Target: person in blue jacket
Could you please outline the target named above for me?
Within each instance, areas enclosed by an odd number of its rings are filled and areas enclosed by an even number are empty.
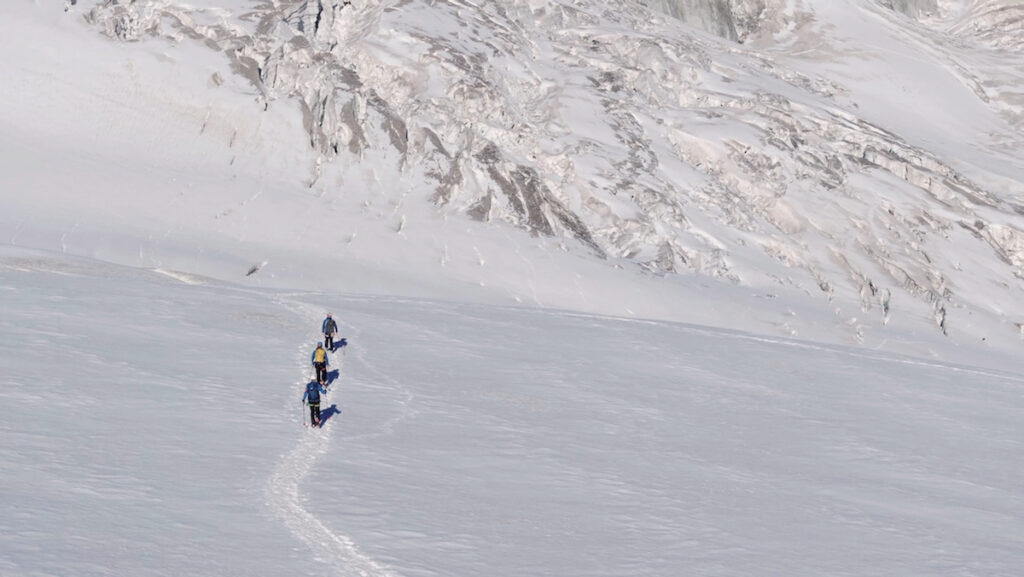
[[[328,313],[322,324],[322,332],[324,335],[324,344],[327,349],[332,352],[335,352],[334,337],[338,331],[337,324],[333,318],[331,313]]]
[[[311,362],[316,372],[316,381],[321,384],[326,384],[326,370],[329,363],[326,352],[321,343],[318,342],[316,347],[311,356]]]
[[[328,392],[319,382],[310,381],[306,386],[305,392],[302,398],[303,404],[308,404],[310,411],[311,426],[318,427],[321,425],[320,400],[320,395]]]

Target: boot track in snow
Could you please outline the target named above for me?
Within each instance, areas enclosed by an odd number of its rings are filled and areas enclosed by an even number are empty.
[[[283,520],[288,529],[314,552],[316,559],[335,569],[338,576],[379,577],[398,577],[395,573],[360,551],[353,541],[346,536],[335,533],[305,507],[300,487],[315,464],[330,448],[332,423],[326,423],[322,429],[312,428],[304,432],[295,448],[282,459],[269,478],[265,489],[268,507]],[[277,303],[297,311],[304,318],[315,318],[320,308],[292,301],[285,301]],[[305,351],[300,346],[299,357],[305,359]],[[338,360],[339,381],[343,364]],[[294,407],[288,407],[288,411],[294,411]]]

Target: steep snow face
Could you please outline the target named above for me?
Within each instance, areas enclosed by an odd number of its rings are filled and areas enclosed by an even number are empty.
[[[935,15],[939,9],[939,5],[938,0],[881,0],[881,4],[892,9],[914,17],[927,16]]]
[[[881,5],[900,12],[919,20],[930,26],[938,28],[948,27],[949,31],[962,36],[975,36],[985,40],[995,47],[1021,50],[1024,37],[1024,6],[1018,0],[878,0]]]
[[[1024,128],[1024,90],[1021,86],[1021,74],[1024,68],[1020,63],[1024,48],[1024,4],[1016,0],[950,0],[936,3],[935,7],[904,10],[919,21],[923,28],[921,32],[933,45],[940,46],[952,37],[956,39],[957,51],[945,51],[940,55],[975,93],[977,98],[998,112],[1019,132]],[[958,114],[957,110],[951,110],[949,114]],[[1013,146],[1020,145],[1018,139]]]
[[[1024,5],[1015,0],[991,0],[986,2],[974,2],[962,16],[954,22],[953,31],[961,35],[972,35],[997,48],[1005,49],[1018,54],[1024,51]]]
[[[708,32],[733,41],[743,42],[752,37],[765,33],[777,32],[787,26],[795,12],[795,7],[787,0],[639,0],[642,4],[654,10],[664,13]]]
[[[657,10],[723,37],[734,40],[738,39],[737,23],[733,13],[732,3],[727,0],[647,0],[643,2],[650,8]]]
[[[976,41],[991,48],[1013,52],[1024,50],[1024,4],[1016,0],[878,0],[880,5],[909,16],[929,28],[958,37],[963,41]]]
[[[882,4],[918,19],[924,24],[934,29],[955,35],[963,39],[973,39],[993,48],[1015,52],[1024,51],[1024,5],[1016,0],[949,0],[942,2],[935,0],[923,0],[919,2],[886,2]]]
[[[689,2],[672,4],[744,36],[746,17],[763,12],[770,43],[755,51],[696,35],[675,19],[655,17],[647,6],[625,1],[432,2],[300,1],[205,8],[171,2],[114,0],[82,8],[89,23],[114,39],[133,41],[158,37],[173,44],[200,42],[221,52],[260,94],[253,115],[289,100],[301,105],[313,169],[294,176],[323,191],[348,181],[358,163],[392,167],[407,182],[421,183],[403,193],[433,203],[442,214],[511,223],[531,233],[572,239],[586,253],[613,260],[627,259],[657,273],[697,272],[735,284],[803,292],[888,321],[894,293],[913,297],[899,306],[933,318],[937,330],[948,330],[948,316],[961,309],[997,315],[1011,332],[1024,318],[1020,300],[1024,237],[1017,222],[1024,209],[1024,167],[1014,126],[1018,104],[1011,89],[1024,75],[982,53],[958,51],[922,25],[887,18],[876,2]],[[936,64],[916,78],[927,99],[901,95],[895,82],[915,68],[914,59]],[[954,112],[956,116],[940,123],[919,120]],[[991,79],[1002,79],[1005,94],[989,88]],[[1006,289],[995,293],[975,290],[990,284]],[[875,50],[878,38],[894,47]]]

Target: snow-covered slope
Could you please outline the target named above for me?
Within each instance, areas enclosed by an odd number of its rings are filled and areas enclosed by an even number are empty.
[[[615,314],[686,320],[875,346],[893,340],[892,322],[916,333],[921,323],[953,346],[1019,347],[1024,239],[1020,229],[1024,175],[1020,146],[1020,65],[1002,55],[1015,49],[1014,5],[989,1],[933,14],[917,5],[856,2],[676,2],[676,15],[725,15],[744,45],[711,36],[635,1],[582,2],[224,1],[214,7],[160,0],[110,1],[57,6],[21,2],[5,7],[3,43],[20,57],[4,61],[4,157],[11,165],[1,226],[10,243],[233,278],[259,267],[252,282],[376,292],[414,294],[531,303]],[[708,316],[703,285],[736,292],[748,319]],[[813,301],[819,318],[791,318],[792,302]]]
[[[0,5],[0,362],[0,575],[58,575],[619,576],[1016,576],[1024,562],[1020,420],[1022,146],[1019,3],[1004,1],[743,0],[661,3],[587,0],[451,1],[288,0],[7,0]],[[324,430],[303,429],[300,399],[320,321],[331,310],[350,346],[333,356]]]
[[[202,278],[5,249],[0,256],[0,533],[0,571],[5,577],[58,576],[313,575],[376,577],[561,575],[566,577],[789,576],[1013,577],[1024,562],[1024,462],[1019,431],[1023,383],[1011,364],[992,370],[689,325],[436,301],[249,289]],[[309,356],[324,311],[333,310],[350,345],[331,356],[332,382],[323,410],[329,417],[321,431],[302,428],[301,385],[310,377]]]

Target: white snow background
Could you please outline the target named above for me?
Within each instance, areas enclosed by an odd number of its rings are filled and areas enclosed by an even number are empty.
[[[530,235],[502,218],[480,223],[426,201],[418,174],[398,173],[389,154],[315,156],[299,109],[256,92],[222,54],[184,36],[111,40],[81,18],[96,3],[13,0],[0,9],[0,309],[0,574],[16,576],[182,575],[495,576],[1018,576],[1024,567],[1024,378],[1019,376],[1021,293],[1014,217],[992,207],[977,210],[1007,232],[1006,243],[979,241],[961,227],[936,227],[947,241],[916,237],[958,298],[945,301],[955,319],[948,336],[937,330],[931,304],[895,290],[891,318],[857,298],[858,286],[813,256],[831,251],[823,236],[767,242],[790,260],[743,247],[762,242],[750,228],[726,229],[688,204],[689,228],[729,255],[725,274],[654,274],[621,256],[599,259],[564,235]],[[843,83],[860,76],[836,107],[864,115],[949,162],[1014,205],[1024,165],[1012,139],[1018,111],[1013,91],[1020,67],[952,41],[940,49],[919,39],[935,29],[880,25],[876,3],[811,2],[864,57],[792,62]],[[320,322],[331,310],[349,346],[334,354],[325,428],[304,429],[301,396]],[[889,210],[923,206],[922,218],[965,210],[906,198],[906,182],[867,172],[849,176],[843,207],[853,212],[861,193],[897,199]],[[214,9],[160,1],[135,4],[244,28],[247,1],[221,0]],[[949,72],[960,57],[992,73],[987,100],[973,101]],[[826,229],[848,216],[797,192],[792,219]],[[834,281],[835,294],[825,301],[789,265],[800,262]],[[365,41],[399,60],[411,37],[393,31]],[[361,16],[402,13],[417,3],[356,1]],[[733,48],[689,30],[730,67],[740,60]],[[706,142],[741,138],[742,129],[706,122]],[[405,86],[382,68],[370,79],[396,99]],[[894,250],[887,258],[914,274],[918,256]],[[581,115],[567,134],[607,134]],[[775,50],[812,51],[816,37],[802,36]],[[618,33],[622,23],[610,17],[589,25]],[[955,127],[938,121],[935,110],[957,110]],[[538,11],[568,2],[512,2]],[[540,68],[556,61],[539,45]],[[814,100],[796,90],[782,91],[797,102]],[[433,3],[473,11],[471,3]],[[323,181],[309,183],[322,162]]]
[[[1015,575],[1023,560],[1020,428],[1024,380],[1015,375],[885,354],[681,324],[420,300],[252,290],[95,263],[7,253],[0,278],[5,306],[2,329],[3,523],[4,575],[935,575]],[[335,378],[323,407],[329,415],[322,430],[303,429],[300,397],[315,329],[324,310],[337,310],[349,345],[331,356]]]

